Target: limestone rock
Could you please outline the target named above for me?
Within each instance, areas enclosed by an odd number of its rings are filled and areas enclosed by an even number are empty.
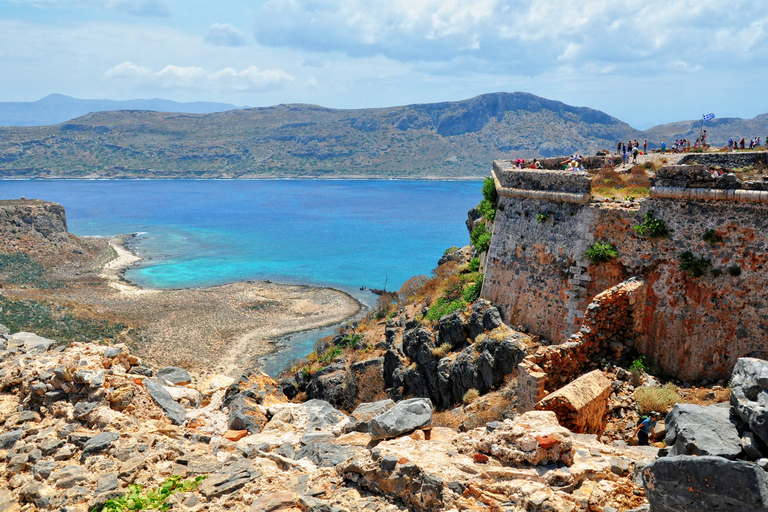
[[[308,459],[316,465],[320,467],[332,467],[337,465],[352,457],[357,453],[354,448],[350,447],[324,443],[313,443],[302,447],[296,454],[296,459]]]
[[[393,407],[382,414],[373,418],[369,422],[369,431],[373,440],[383,439],[395,437],[430,424],[432,420],[433,409],[431,401],[425,398],[415,398],[399,402]]]
[[[765,443],[768,444],[768,361],[752,358],[738,358],[732,374],[730,402],[737,414],[749,427],[751,431]]]
[[[261,411],[255,399],[242,394],[237,396],[229,403],[229,414],[228,427],[232,430],[246,430],[252,433],[259,433],[267,422],[267,418]]]
[[[536,406],[536,410],[547,410],[555,412],[561,425],[576,433],[601,433],[605,428],[605,415],[612,388],[612,382],[599,370],[595,370],[580,377],[541,400]]]
[[[392,408],[395,404],[394,400],[388,399],[380,401],[360,404],[353,412],[350,416],[350,420],[344,430],[348,432],[354,431],[361,432],[368,432],[370,420]]]
[[[171,384],[178,385],[183,385],[191,383],[191,375],[185,369],[169,366],[160,370],[156,373],[156,377]]]
[[[120,438],[120,434],[115,432],[102,432],[90,438],[83,446],[83,457],[85,457],[102,452],[109,448],[116,440]]]
[[[705,407],[693,404],[676,404],[665,419],[666,432],[665,441],[669,449],[669,455],[710,455],[733,459],[737,458],[742,452],[741,440],[736,426],[737,420],[731,417],[729,409],[715,406]]]
[[[756,464],[740,461],[730,461],[720,457],[708,456],[674,456],[661,458],[643,468],[643,478],[647,497],[653,510],[676,512],[698,512],[708,510],[734,510],[747,511],[768,509],[768,474]]]
[[[152,398],[163,410],[170,420],[177,425],[182,425],[186,420],[186,412],[183,406],[177,403],[165,389],[163,385],[157,379],[144,379],[144,385]]]

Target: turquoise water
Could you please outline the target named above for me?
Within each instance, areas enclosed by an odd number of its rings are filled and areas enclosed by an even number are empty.
[[[216,285],[243,280],[261,280],[329,286],[347,291],[366,304],[374,303],[376,297],[360,287],[397,289],[411,276],[429,273],[447,247],[467,245],[466,212],[481,200],[481,181],[331,180],[29,180],[25,181],[0,181],[0,198],[38,198],[60,203],[66,208],[69,230],[74,234],[107,236],[125,233],[140,233],[131,248],[145,259],[125,274],[128,279],[148,288],[184,288]],[[294,336],[311,338],[313,333]]]

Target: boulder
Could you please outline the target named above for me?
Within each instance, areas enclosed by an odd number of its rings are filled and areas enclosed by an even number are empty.
[[[441,345],[445,343],[449,343],[453,349],[457,348],[464,344],[467,340],[468,335],[465,329],[464,323],[460,313],[457,311],[439,318],[438,329],[438,344]]]
[[[555,412],[561,425],[576,433],[600,434],[605,428],[605,415],[609,398],[612,390],[612,382],[599,370],[595,370],[582,376],[542,399],[536,406],[536,410],[545,410]]]
[[[91,437],[83,446],[83,450],[82,455],[84,458],[88,456],[100,453],[108,449],[116,440],[120,438],[120,434],[116,432],[102,432]]]
[[[340,406],[344,403],[346,371],[340,369],[330,374],[314,375],[306,389],[306,393],[309,398],[322,400]]]
[[[508,337],[499,342],[493,354],[494,358],[494,366],[493,370],[494,384],[498,385],[502,383],[506,375],[512,373],[527,355],[527,349],[520,339],[520,335],[516,334]]]
[[[749,427],[752,432],[765,443],[768,444],[768,361],[754,358],[738,358],[732,374],[730,403],[738,415]]]
[[[421,327],[406,330],[403,336],[403,350],[406,356],[419,365],[421,365],[434,359],[432,352],[435,346],[431,332]]]
[[[397,369],[402,370],[403,364],[396,350],[392,349],[388,349],[384,356],[383,376],[385,384],[387,388],[398,387],[402,385],[402,382],[395,382],[395,376]]]
[[[344,430],[348,432],[354,431],[361,432],[368,432],[370,420],[392,408],[395,404],[394,400],[388,399],[380,401],[360,404],[353,412],[350,416],[350,420]]]
[[[46,351],[57,343],[56,341],[39,336],[37,334],[26,332],[18,332],[9,337],[9,341],[12,345],[15,342],[21,345],[24,351],[30,354],[34,354],[41,353]]]
[[[302,447],[296,454],[296,459],[307,459],[311,461],[316,465],[320,467],[333,467],[356,455],[357,452],[352,447],[323,443],[313,443]]]
[[[670,512],[699,512],[709,510],[755,511],[768,509],[768,474],[756,464],[742,461],[730,461],[721,457],[709,456],[696,457],[682,455],[660,458],[645,466],[642,472],[646,494],[652,510]]]
[[[241,394],[253,399],[260,405],[268,406],[281,403],[285,403],[288,401],[279,386],[272,378],[260,371],[254,368],[242,374],[240,378],[229,386],[225,395],[224,401],[224,405],[228,405],[233,400],[235,396]]]
[[[404,394],[419,397],[429,397],[429,393],[427,388],[427,384],[417,367],[410,366],[404,370],[402,376],[403,380]]]
[[[168,383],[176,385],[183,385],[191,383],[191,376],[187,370],[176,367],[170,366],[163,368],[156,373],[156,377],[165,381]]]
[[[741,440],[737,427],[737,419],[731,416],[729,409],[713,406],[706,407],[693,404],[676,404],[665,419],[666,434],[665,439],[666,444],[669,449],[669,455],[707,455],[718,456],[730,459],[736,459],[742,452]]]
[[[341,422],[347,419],[347,416],[342,412],[336,409],[328,402],[321,400],[313,399],[303,403],[300,407],[307,415],[307,422],[305,432],[331,431],[335,427]]]
[[[176,425],[182,425],[186,420],[186,411],[183,406],[176,402],[166,390],[161,382],[155,379],[148,378],[144,380],[144,385],[152,398],[162,409],[168,418]]]
[[[262,413],[255,399],[244,395],[238,395],[229,403],[228,428],[232,430],[246,430],[251,433],[259,433],[268,421],[267,417]]]
[[[424,398],[414,398],[399,402],[393,407],[384,413],[371,419],[369,423],[369,431],[373,440],[393,438],[430,424],[432,420],[433,407],[431,400]]]

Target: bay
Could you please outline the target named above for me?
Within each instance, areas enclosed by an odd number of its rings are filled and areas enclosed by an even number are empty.
[[[430,273],[447,247],[467,245],[469,238],[465,225],[466,213],[481,200],[481,181],[371,180],[0,180],[0,199],[11,199],[23,196],[57,202],[65,207],[70,233],[97,237],[139,232],[131,248],[144,259],[126,273],[127,279],[148,288],[185,288],[210,286],[245,280],[267,280],[283,283],[328,286],[348,292],[367,305],[372,305],[377,297],[359,288],[385,288],[394,292],[411,276]],[[284,341],[298,354],[305,348],[295,348],[298,338],[308,347],[314,336],[310,331]]]

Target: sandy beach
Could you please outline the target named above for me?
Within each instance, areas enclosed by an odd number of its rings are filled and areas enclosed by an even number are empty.
[[[269,282],[247,281],[212,287],[174,290],[144,289],[126,280],[123,274],[141,259],[126,248],[125,243],[130,234],[107,239],[104,249],[113,255],[90,279],[83,271],[73,274],[64,288],[43,291],[27,288],[4,290],[20,298],[52,301],[75,306],[79,312],[130,326],[142,335],[133,339],[131,348],[149,365],[156,368],[172,365],[182,366],[199,378],[209,374],[224,374],[237,377],[258,358],[275,350],[275,340],[291,333],[335,325],[353,317],[361,310],[361,304],[351,296],[338,290],[302,285],[286,285]]]

